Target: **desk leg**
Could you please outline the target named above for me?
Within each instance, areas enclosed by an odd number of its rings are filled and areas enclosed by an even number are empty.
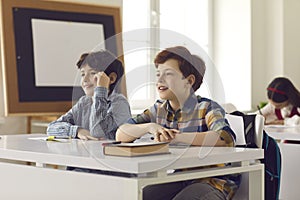
[[[161,180],[167,177],[167,171],[165,170],[160,170],[162,171],[157,171],[143,174],[141,177],[140,175],[138,179],[137,177],[137,191],[138,197],[137,195],[138,200],[142,200],[143,198],[143,191],[144,187],[148,186],[149,185],[155,184],[159,184]],[[143,179],[143,177],[151,177],[155,179],[155,181],[150,181],[146,179]],[[167,182],[169,182],[168,180]],[[171,180],[170,182],[172,182]]]
[[[138,200],[142,200],[143,198],[143,188],[142,187],[138,187]]]
[[[252,200],[256,200],[260,199],[263,200],[265,195],[264,194],[264,167],[262,164],[261,169],[262,170],[258,170],[249,172],[249,199]]]

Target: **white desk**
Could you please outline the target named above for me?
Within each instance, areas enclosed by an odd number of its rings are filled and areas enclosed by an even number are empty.
[[[45,200],[56,199],[70,199],[74,200],[81,199],[126,199],[131,200],[138,199],[142,199],[142,188],[147,185],[161,183],[235,173],[249,173],[249,199],[254,200],[263,199],[264,195],[264,165],[259,163],[250,164],[250,160],[263,158],[263,150],[259,149],[230,148],[222,147],[215,148],[203,147],[195,147],[183,149],[177,149],[171,148],[171,154],[131,158],[107,156],[104,156],[101,150],[101,142],[97,141],[88,141],[72,140],[68,143],[50,142],[38,140],[30,140],[29,137],[38,137],[42,135],[30,134],[32,135],[25,135],[1,136],[0,145],[0,158],[19,161],[27,161],[36,163],[36,166],[32,166],[0,162],[0,177],[1,199],[41,199]],[[83,167],[117,172],[138,173],[138,177],[133,178],[68,171],[44,167],[47,164],[51,164],[63,166],[68,166]],[[187,171],[179,173],[169,174],[166,170],[211,165],[222,163],[234,163],[232,167],[215,168]]]
[[[289,140],[300,141],[300,126],[281,126],[267,125],[269,126],[265,126],[265,131],[272,137],[277,140]]]
[[[265,129],[267,133],[275,139],[279,141],[279,146],[281,151],[282,159],[282,164],[281,181],[279,198],[285,200],[290,200],[299,199],[300,193],[299,187],[300,174],[299,176],[300,162],[299,158],[300,152],[300,144],[282,143],[281,141],[287,140],[300,141],[300,126],[289,127],[283,126],[266,126]]]

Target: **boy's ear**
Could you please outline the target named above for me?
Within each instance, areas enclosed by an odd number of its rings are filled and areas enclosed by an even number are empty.
[[[117,74],[114,72],[113,72],[109,74],[110,82],[110,84],[112,84],[116,81],[117,77]]]
[[[192,87],[195,82],[195,76],[192,74],[191,74],[185,79],[188,81],[188,85],[189,83]]]

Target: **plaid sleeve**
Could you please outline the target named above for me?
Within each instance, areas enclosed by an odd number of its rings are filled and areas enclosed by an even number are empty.
[[[157,106],[155,103],[153,106],[148,109],[147,109],[142,113],[137,115],[133,118],[129,119],[127,123],[134,124],[140,124],[145,123],[156,122],[156,118]]]
[[[232,129],[230,127],[228,123],[225,118],[225,112],[223,108],[219,105],[216,103],[212,101],[208,107],[207,110],[206,117],[205,115],[207,125],[209,130],[216,131],[225,142],[226,142],[227,146],[234,146],[236,136]]]

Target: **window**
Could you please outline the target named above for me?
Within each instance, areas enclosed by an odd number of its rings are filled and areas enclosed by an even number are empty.
[[[155,89],[151,83],[151,71],[150,67],[151,63],[150,53],[149,46],[151,42],[149,33],[147,32],[147,28],[150,27],[150,0],[143,1],[137,0],[130,0],[128,1],[123,1],[123,43],[126,79],[127,95],[133,114],[136,109],[139,114],[139,109],[143,109],[149,106],[153,103],[156,96],[153,92]],[[135,19],[138,17],[138,20]]]
[[[183,35],[182,39],[176,40],[178,43],[177,45],[187,46],[187,44],[192,43],[188,48],[194,53],[196,53],[192,50],[197,50],[197,53],[200,54],[199,50],[203,50],[201,57],[204,59],[209,53],[209,11],[209,0],[190,0],[180,1],[168,0],[164,0],[160,2],[160,28],[170,30],[178,33]],[[208,88],[210,84],[205,79],[210,79],[211,73],[207,70],[204,78],[203,85],[195,93],[206,97],[212,97],[212,88]],[[162,42],[168,39],[161,36],[160,41]],[[186,41],[188,40],[193,40],[192,41]],[[208,64],[208,61],[205,63]],[[195,47],[194,49],[191,47]]]
[[[127,95],[133,111],[146,108],[153,104],[157,96],[155,87],[155,83],[153,61],[155,55],[162,48],[178,45],[186,46],[189,41],[199,45],[207,54],[209,50],[208,4],[208,0],[190,0],[180,1],[168,0],[160,1],[156,0],[152,1],[128,0],[130,1],[123,1],[123,31],[125,70],[126,73]],[[204,79],[204,83],[197,93],[207,97],[211,96],[208,88],[208,84]],[[182,36],[182,39],[172,44],[168,43],[168,36]],[[210,76],[206,73],[205,77]]]

